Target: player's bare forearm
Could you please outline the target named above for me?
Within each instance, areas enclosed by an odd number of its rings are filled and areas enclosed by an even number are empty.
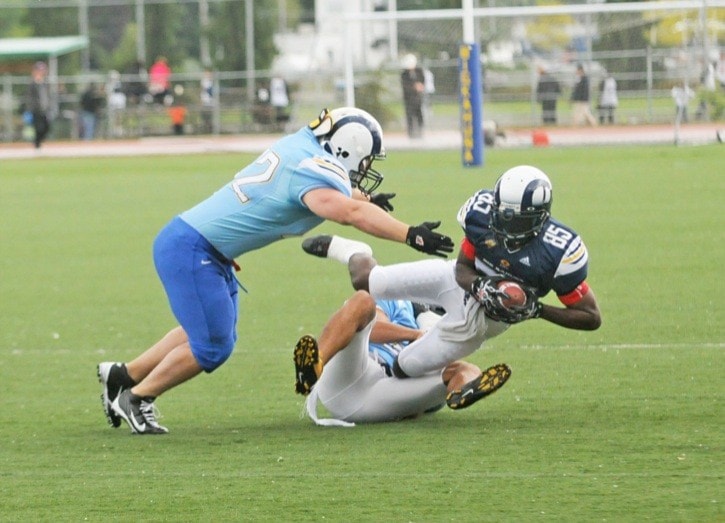
[[[564,308],[544,304],[542,309],[540,318],[544,319],[557,325],[567,328],[579,330],[595,330],[599,328],[601,324],[601,315],[593,291],[590,290],[577,304]]]
[[[371,343],[390,343],[406,341],[413,341],[417,339],[422,335],[422,331],[389,322],[377,321],[373,328],[370,337]]]
[[[353,210],[348,217],[348,224],[364,232],[380,238],[396,241],[401,243],[405,243],[408,230],[410,226],[394,218],[382,209],[373,204],[364,202],[355,202],[359,204],[359,208]]]
[[[474,266],[474,262],[467,257],[461,252],[460,252],[458,256],[455,268],[455,278],[460,287],[469,292],[473,283],[479,276]]]
[[[303,201],[316,215],[343,225],[350,225],[364,232],[380,238],[405,243],[409,226],[391,216],[381,208],[367,201],[348,197],[336,191],[329,189],[316,189],[308,193],[303,197]]]

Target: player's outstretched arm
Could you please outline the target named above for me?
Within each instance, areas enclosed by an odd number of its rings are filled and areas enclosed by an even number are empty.
[[[303,198],[304,202],[312,212],[321,217],[345,225],[350,225],[362,231],[377,237],[407,244],[413,248],[425,253],[445,257],[453,250],[453,242],[449,237],[433,231],[439,226],[441,222],[428,222],[415,226],[410,226],[391,216],[380,207],[370,202],[349,198],[334,189],[316,189],[307,193]]]

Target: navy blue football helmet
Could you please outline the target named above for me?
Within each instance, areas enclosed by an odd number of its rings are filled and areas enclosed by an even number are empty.
[[[497,180],[494,191],[494,204],[491,215],[491,229],[502,239],[505,246],[511,252],[518,250],[539,234],[550,216],[552,201],[552,185],[546,174],[537,168],[525,165],[521,165],[508,170]]]

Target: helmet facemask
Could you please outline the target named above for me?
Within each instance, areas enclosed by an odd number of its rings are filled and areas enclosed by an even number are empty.
[[[533,210],[518,212],[511,208],[503,208],[502,204],[499,207],[492,210],[490,226],[492,230],[501,238],[505,247],[511,252],[517,251],[532,239],[537,236],[550,216],[549,210]]]
[[[376,170],[372,168],[372,164],[375,159],[384,160],[385,156],[378,155],[373,157],[366,157],[361,161],[357,170],[352,170],[348,173],[350,178],[352,187],[357,188],[363,193],[368,195],[374,192],[380,185],[384,179],[383,175]]]

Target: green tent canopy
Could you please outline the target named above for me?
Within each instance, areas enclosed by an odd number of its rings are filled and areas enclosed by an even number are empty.
[[[64,36],[60,37],[44,37],[12,38],[0,39],[0,61],[21,60],[35,59],[38,60],[55,58],[88,47],[88,38],[84,36]]]

